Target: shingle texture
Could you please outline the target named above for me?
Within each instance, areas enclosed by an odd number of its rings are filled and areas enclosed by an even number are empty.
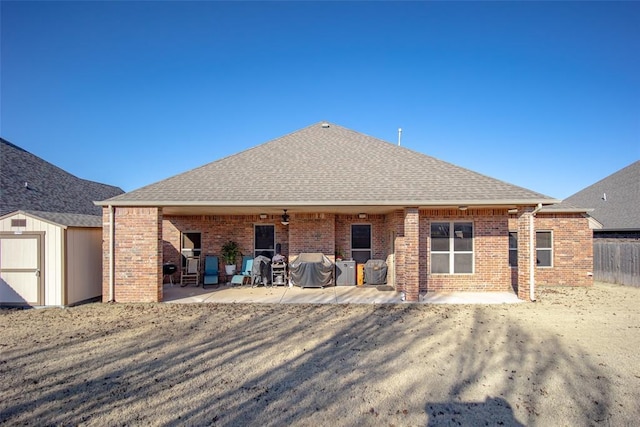
[[[568,205],[579,206],[594,209],[590,214],[603,225],[602,230],[640,230],[640,160],[639,160],[565,199],[560,205]]]
[[[362,205],[414,203],[418,205],[451,201],[468,201],[523,200],[539,202],[555,200],[541,194],[494,179],[385,141],[332,124],[327,127],[319,123],[231,156],[111,199],[110,203],[156,202],[160,205],[173,202],[185,203],[236,204],[258,205],[269,202],[286,205],[348,203]]]
[[[0,137],[0,216],[19,210],[27,210],[62,213],[71,213],[91,215],[102,215],[102,209],[92,202],[102,200],[124,193],[120,188],[78,178],[13,144]]]
[[[51,212],[33,211],[16,211],[19,213],[23,213],[30,216],[55,224],[66,227],[98,228],[102,228],[102,216],[96,215]]]

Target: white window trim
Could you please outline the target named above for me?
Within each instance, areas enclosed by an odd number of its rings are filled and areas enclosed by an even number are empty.
[[[431,225],[435,223],[448,223],[450,227],[449,246],[449,251],[437,251],[431,250],[431,243],[429,247],[430,253],[429,266],[430,274],[437,275],[470,275],[475,274],[475,223],[472,221],[441,221],[435,220],[429,223],[430,240],[431,238]],[[463,223],[471,223],[472,227],[472,247],[471,251],[454,251],[454,228],[455,224],[460,224]],[[432,264],[430,256],[434,254],[449,254],[449,273],[432,273],[431,268]],[[455,254],[472,254],[472,271],[468,273],[457,273],[453,272],[455,269]]]
[[[536,234],[536,268],[542,268],[540,269],[550,268],[554,268],[554,234],[552,230],[535,230]],[[551,240],[549,248],[538,248],[537,241],[537,232],[550,233],[550,240]],[[538,257],[538,250],[542,251],[546,251],[550,252],[550,265],[538,265],[537,261]]]

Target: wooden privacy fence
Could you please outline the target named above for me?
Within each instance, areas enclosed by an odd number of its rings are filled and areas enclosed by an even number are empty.
[[[640,240],[610,239],[594,239],[594,279],[597,281],[636,286],[640,286]]]

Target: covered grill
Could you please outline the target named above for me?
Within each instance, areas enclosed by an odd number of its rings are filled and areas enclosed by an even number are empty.
[[[379,260],[369,259],[365,264],[364,269],[365,283],[372,285],[381,285],[386,283],[387,269],[387,263],[383,260]]]
[[[290,275],[292,284],[301,287],[323,287],[332,285],[333,275],[333,270],[334,266],[332,261],[322,253],[302,253],[290,263]]]
[[[268,284],[271,279],[271,261],[268,257],[261,255],[254,258],[252,268],[252,285],[256,286],[261,284],[265,286]]]

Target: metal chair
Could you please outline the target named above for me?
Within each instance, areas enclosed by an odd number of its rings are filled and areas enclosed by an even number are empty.
[[[205,262],[203,278],[203,288],[210,285],[217,285],[219,282],[219,261],[217,256],[211,255],[207,255],[205,258]]]
[[[243,260],[243,265],[241,273],[233,276],[231,280],[231,285],[243,285],[247,283],[251,284],[252,273],[253,263],[253,259],[247,256],[247,260]]]

